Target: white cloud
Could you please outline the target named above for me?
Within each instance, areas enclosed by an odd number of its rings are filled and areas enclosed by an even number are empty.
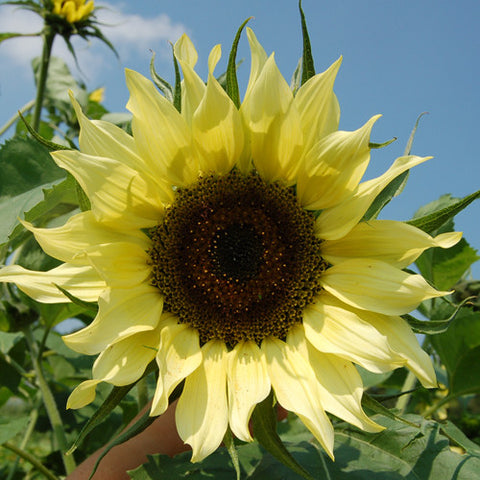
[[[153,17],[144,17],[140,15],[126,13],[121,10],[121,5],[102,4],[103,8],[98,11],[97,18],[102,23],[100,27],[103,33],[112,43],[119,53],[122,63],[127,63],[139,54],[145,54],[149,49],[153,49],[161,56],[170,56],[170,48],[167,41],[176,41],[186,29],[181,23],[175,23],[165,14],[159,14]],[[31,76],[30,59],[41,54],[41,40],[37,38],[24,37],[11,39],[0,44],[0,61],[4,72],[8,72],[10,64],[18,72],[20,66],[23,75]],[[97,71],[107,62],[111,62],[113,55],[104,47],[97,48],[100,40],[93,38],[88,42],[74,36],[72,40],[81,70],[89,80],[95,80]],[[42,27],[42,22],[39,16],[31,12],[8,6],[1,7],[0,32],[12,32],[31,33],[40,31]],[[52,54],[64,59],[71,68],[75,70],[75,63],[65,44],[61,38],[56,38]]]

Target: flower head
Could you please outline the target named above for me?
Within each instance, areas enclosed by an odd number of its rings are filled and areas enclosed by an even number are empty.
[[[386,372],[406,365],[427,388],[437,385],[432,364],[401,315],[417,307],[421,301],[448,293],[435,290],[420,276],[402,271],[429,247],[448,247],[459,241],[460,233],[445,233],[434,238],[405,223],[383,220],[361,221],[375,197],[392,179],[429,158],[402,156],[380,177],[361,182],[370,158],[369,137],[377,115],[355,131],[338,131],[340,109],[332,88],[341,60],[306,82],[294,95],[277,68],[273,55],[268,57],[251,30],[247,30],[252,56],[250,77],[244,98],[238,110],[213,75],[221,53],[219,45],[210,52],[207,84],[194,72],[198,52],[185,34],[175,45],[175,55],[183,71],[181,114],[145,77],[133,71],[126,71],[133,136],[106,122],[88,120],[72,98],[81,127],[80,151],[60,151],[53,154],[55,161],[75,177],[91,201],[91,210],[72,216],[64,226],[46,229],[24,223],[47,253],[65,263],[48,272],[29,272],[16,265],[3,268],[0,280],[15,282],[23,291],[42,302],[68,302],[55,283],[82,300],[99,302],[99,313],[89,326],[63,338],[73,350],[97,356],[92,378],[80,384],[69,398],[68,407],[79,408],[93,400],[98,382],[127,385],[139,379],[154,358],[160,371],[150,414],[162,414],[175,387],[185,381],[175,415],[181,439],[192,446],[194,462],[202,459],[219,447],[228,426],[239,439],[251,441],[248,423],[254,407],[273,391],[279,404],[298,415],[333,458],[333,428],[326,411],[372,433],[382,428],[366,416],[361,406],[362,382],[354,363],[374,372]]]
[[[75,23],[83,20],[87,18],[93,12],[94,8],[94,4],[93,0],[89,0],[86,4],[85,0],[53,0],[53,13],[57,15],[66,19],[70,23]]]

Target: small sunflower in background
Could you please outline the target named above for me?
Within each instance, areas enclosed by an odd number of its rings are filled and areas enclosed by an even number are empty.
[[[63,339],[67,345],[78,352],[97,356],[91,379],[83,382],[71,394],[67,407],[80,408],[94,400],[96,387],[101,381],[120,386],[135,383],[154,359],[158,367],[158,380],[151,408],[152,417],[165,413],[173,390],[184,381],[176,411],[176,424],[181,438],[193,448],[192,461],[200,461],[218,448],[228,428],[241,440],[252,441],[248,425],[252,412],[272,392],[280,405],[297,415],[333,459],[334,431],[326,411],[366,431],[375,432],[383,429],[366,415],[361,406],[363,384],[355,364],[380,374],[406,365],[426,388],[436,387],[435,369],[402,316],[417,307],[421,301],[450,293],[436,290],[420,276],[403,271],[427,248],[453,246],[462,236],[456,232],[431,236],[403,222],[362,219],[375,198],[395,177],[430,158],[414,156],[400,156],[382,176],[361,182],[370,159],[370,133],[379,116],[374,116],[356,131],[338,131],[340,108],[333,89],[341,58],[323,73],[312,76],[294,94],[277,68],[273,55],[268,57],[251,29],[246,29],[251,51],[251,69],[247,88],[239,109],[213,75],[222,52],[219,44],[212,49],[208,61],[209,72],[206,84],[196,73],[197,52],[186,34],[173,47],[183,73],[180,109],[162,95],[152,82],[133,70],[125,72],[130,95],[127,107],[133,113],[132,135],[105,121],[90,121],[72,96],[80,127],[80,151],[59,151],[52,154],[57,164],[74,176],[90,200],[91,209],[71,217],[64,226],[44,230],[24,222],[47,254],[65,263],[47,272],[33,272],[12,264],[0,270],[0,281],[15,282],[21,290],[42,303],[70,302],[57,285],[74,297],[100,305],[93,323]]]

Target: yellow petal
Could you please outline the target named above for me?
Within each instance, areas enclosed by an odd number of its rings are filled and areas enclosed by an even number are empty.
[[[248,98],[258,77],[264,66],[266,62],[268,57],[265,51],[261,45],[258,41],[253,31],[250,27],[247,27],[246,30],[248,40],[251,52],[251,63],[250,74],[246,92],[245,94],[244,101]]]
[[[299,165],[302,143],[302,134],[299,115],[293,104],[293,95],[288,85],[278,69],[272,55],[267,61],[252,89],[251,93],[241,106],[241,111],[246,127],[249,131],[251,154],[255,166],[263,178],[269,181],[281,180],[285,182],[293,183]]]
[[[182,115],[189,124],[204,94],[205,90],[205,83],[194,70],[198,55],[193,44],[187,35],[184,34],[176,43],[174,47],[174,53],[181,66],[184,78],[182,85],[182,103],[181,107]]]
[[[96,387],[101,380],[88,380],[79,384],[72,392],[68,398],[66,408],[69,409],[78,409],[89,404],[94,401],[96,394]]]
[[[391,347],[397,354],[405,359],[407,368],[413,372],[425,388],[436,388],[437,384],[435,371],[431,359],[427,354],[420,346],[416,337],[406,321],[400,317],[392,316],[385,316],[371,313],[366,317],[379,332],[386,336]]]
[[[156,358],[159,369],[159,376],[155,393],[152,403],[150,415],[155,416],[162,414],[168,408],[168,400],[170,395],[178,384],[198,368],[202,361],[202,352],[200,347],[198,331],[185,324],[177,324],[177,320],[174,316],[166,320],[163,328],[161,334],[160,346]]]
[[[226,386],[226,356],[227,350],[224,342],[213,340],[202,346],[203,362],[185,381],[185,386],[176,408],[176,423],[178,432],[183,441],[191,446],[193,451],[191,462],[200,461],[216,450],[222,441],[228,425],[228,412]]]
[[[126,69],[126,76],[127,86],[130,92],[130,98],[126,107],[133,113],[132,127],[133,133],[138,149],[151,172],[153,177],[166,178],[174,185],[185,185],[190,183],[198,176],[198,165],[192,153],[191,142],[191,133],[184,119],[171,103],[160,94],[152,82],[137,72]]]
[[[304,330],[299,326],[290,330],[286,342],[301,353],[311,366],[318,381],[318,387],[320,394],[323,408],[334,415],[368,432],[378,432],[384,429],[369,418],[362,409],[361,402],[363,391],[363,385],[360,375],[352,363],[335,355],[321,353],[305,340]]]
[[[51,153],[58,165],[71,173],[77,180],[91,201],[92,211],[96,219],[119,228],[143,228],[155,225],[163,214],[162,199],[158,197],[151,185],[134,170],[127,166],[109,158],[85,155],[77,151],[59,151]]]
[[[379,177],[362,183],[358,186],[354,193],[342,203],[331,208],[325,209],[317,219],[315,228],[319,237],[325,240],[335,240],[344,236],[358,223],[378,194],[395,178],[405,171],[415,166],[428,160],[433,157],[426,157],[407,156],[403,157],[399,157],[387,171]]]
[[[271,388],[270,380],[267,373],[264,355],[256,343],[249,341],[238,343],[233,350],[229,352],[227,378],[228,382],[229,424],[234,435],[240,439],[247,442],[253,440],[250,434],[248,425],[251,415],[256,405],[267,397]]]
[[[348,304],[359,309],[372,311],[388,315],[401,315],[412,311],[423,301],[427,299],[446,295],[450,292],[436,290],[427,284],[422,275],[412,275],[404,272],[384,262],[371,259],[349,259],[326,270],[321,279],[322,284],[326,291]]]
[[[47,254],[64,262],[69,262],[73,264],[85,265],[87,259],[83,258],[74,258],[77,254],[95,245],[117,242],[127,241],[136,243],[145,250],[148,250],[149,240],[141,231],[131,232],[137,236],[127,235],[117,230],[111,229],[103,224],[96,221],[91,211],[86,211],[70,217],[63,226],[54,228],[37,228],[28,222],[20,221],[27,229],[33,233],[38,243]]]
[[[200,167],[202,171],[223,174],[229,172],[237,161],[242,153],[244,146],[243,124],[238,110],[215,78],[210,74],[204,96],[193,116],[192,128],[197,149],[201,155]]]
[[[404,358],[398,355],[391,348],[386,336],[381,333],[370,323],[364,320],[359,312],[344,304],[327,294],[322,294],[316,303],[309,306],[304,310],[304,319],[303,324],[307,340],[319,351],[328,354],[333,354],[358,364],[370,371],[377,373],[387,372],[406,364]]]
[[[123,386],[128,385],[138,380],[143,374],[149,363],[154,359],[159,346],[159,329],[137,333],[113,344],[107,347],[98,357],[93,365],[92,374],[94,379],[102,380],[117,386]]]
[[[300,203],[304,208],[315,210],[328,208],[338,204],[353,194],[365,172],[370,160],[370,150],[369,145],[370,133],[374,123],[381,116],[377,115],[373,117],[362,127],[354,132],[338,131],[331,134],[319,141],[308,151],[303,159],[303,166],[299,171],[297,185],[297,194]]]
[[[69,292],[72,295],[87,302],[95,302],[106,287],[105,282],[91,266],[78,266],[65,263],[49,271],[42,272],[29,270],[17,265],[11,265],[0,269],[0,282],[8,282],[15,283],[19,289],[37,301],[43,303],[67,303],[71,300],[55,286],[58,285]]]
[[[129,288],[140,285],[145,282],[151,273],[150,258],[144,248],[136,244],[127,242],[119,242],[115,243],[92,246],[77,256],[85,256],[91,264],[105,280],[109,286],[125,288]]]
[[[326,241],[322,244],[322,255],[329,263],[336,264],[350,258],[357,258],[362,257],[380,260],[399,268],[404,268],[414,262],[424,250],[433,247],[449,248],[459,242],[463,234],[459,232],[450,232],[438,235],[434,238],[417,228],[402,222],[387,220],[372,220],[357,224],[346,236],[338,240]]]
[[[301,121],[304,139],[304,149],[308,150],[323,137],[337,130],[340,116],[340,112],[337,99],[333,91],[334,82],[342,61],[342,56],[324,72],[316,75],[309,79],[305,84],[300,87],[295,96],[295,101],[296,107],[300,114]]]
[[[147,285],[131,289],[108,289],[98,298],[99,310],[93,322],[81,330],[63,337],[64,342],[72,349],[78,352],[90,355],[99,353],[109,345],[137,333],[154,329],[159,323],[163,307],[163,299],[156,288]]]
[[[265,354],[267,368],[274,391],[278,401],[283,407],[297,414],[302,421],[320,443],[327,453],[333,460],[333,449],[334,435],[333,428],[323,408],[316,378],[313,371],[301,354],[295,349],[279,339],[271,337],[263,340],[262,349]]]

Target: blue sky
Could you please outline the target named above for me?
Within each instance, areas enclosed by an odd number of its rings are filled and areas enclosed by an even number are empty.
[[[317,71],[323,71],[342,54],[344,59],[335,87],[342,111],[340,129],[355,130],[374,114],[384,114],[373,129],[372,141],[381,142],[396,136],[399,140],[387,148],[373,153],[367,176],[372,177],[384,172],[394,159],[402,154],[415,120],[421,112],[429,112],[422,120],[415,139],[412,154],[433,155],[434,159],[414,169],[404,192],[385,209],[382,217],[400,220],[409,219],[418,207],[446,193],[461,197],[480,188],[480,160],[478,152],[478,114],[480,107],[478,88],[480,72],[480,38],[478,31],[480,4],[477,0],[460,0],[456,2],[445,0],[344,0],[332,1],[304,0],[303,5],[307,18]],[[157,52],[156,70],[167,79],[173,77],[168,40],[175,41],[184,30],[190,35],[199,52],[198,72],[205,77],[208,53],[215,44],[222,43],[224,55],[216,73],[224,69],[230,46],[238,26],[248,17],[253,16],[250,25],[268,53],[275,51],[276,60],[284,76],[289,80],[301,53],[301,32],[296,0],[226,2],[217,0],[163,2],[155,0],[138,0],[134,2],[111,0],[99,4],[109,6],[101,14],[105,22],[113,26],[103,30],[120,51],[120,62],[98,41],[76,43],[82,74],[77,71],[59,38],[54,53],[68,60],[75,74],[83,79],[91,90],[100,86],[106,86],[106,106],[113,111],[123,111],[128,97],[123,74],[124,66],[147,74],[152,49]],[[0,126],[35,94],[29,61],[40,52],[40,44],[34,40],[18,39],[0,44]],[[457,218],[457,229],[463,230],[472,247],[480,248],[480,200]],[[38,27],[30,14],[0,7],[0,31],[35,31]],[[240,68],[239,81],[245,86],[249,68],[249,53],[245,37],[241,42],[238,57],[247,60]],[[474,267],[475,276],[480,278],[480,265]]]

